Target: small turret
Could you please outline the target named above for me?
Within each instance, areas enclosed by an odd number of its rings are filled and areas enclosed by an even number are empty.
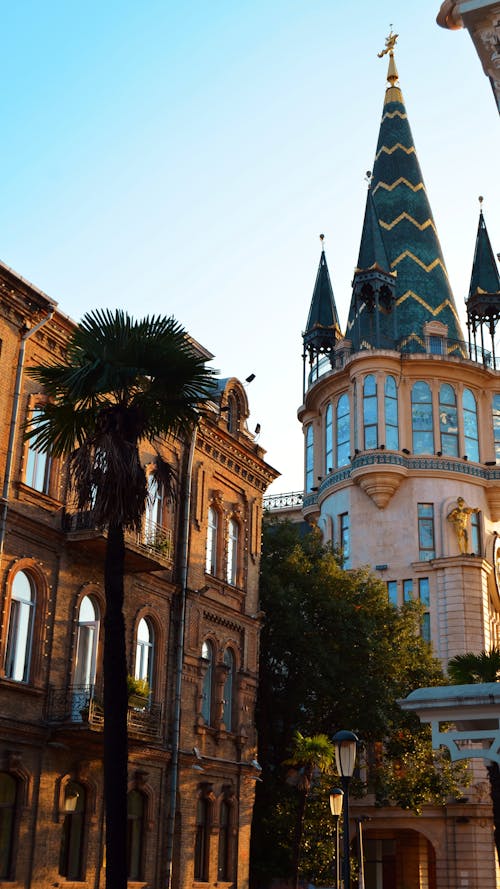
[[[500,318],[500,277],[488,234],[482,208],[483,196],[479,198],[480,208],[479,221],[476,240],[469,292],[466,302],[470,357],[477,361],[479,351],[484,364],[491,364],[495,369],[496,363],[494,336],[497,323]],[[491,353],[486,351],[484,347],[484,328],[488,329],[491,339]],[[477,331],[480,331],[480,347],[477,342]]]
[[[321,241],[321,255],[306,327],[303,337],[304,350],[303,354],[304,364],[304,379],[305,375],[306,357],[308,357],[311,368],[318,363],[321,357],[326,355],[331,358],[335,345],[342,337],[324,249],[324,234],[319,236]]]

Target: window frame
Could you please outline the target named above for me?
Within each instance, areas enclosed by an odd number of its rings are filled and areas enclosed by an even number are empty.
[[[9,589],[9,613],[6,638],[4,662],[4,675],[9,680],[29,685],[33,669],[33,652],[36,620],[38,607],[37,598],[38,589],[36,581],[31,572],[23,567],[19,567],[10,578]],[[30,590],[31,599],[22,598],[20,594],[15,596],[14,589],[16,581],[21,575],[25,578]],[[22,657],[22,679],[13,675],[20,651],[21,646],[24,650]],[[24,612],[28,614],[24,644],[20,642],[20,626]],[[28,605],[28,610],[22,607]]]
[[[205,638],[202,643],[201,652],[202,663],[204,670],[202,678],[201,693],[201,715],[204,720],[206,726],[213,726],[214,712],[214,703],[215,665],[215,647],[214,642],[209,638]]]
[[[464,435],[464,453],[470,461],[476,462],[480,462],[479,443],[479,436],[477,406],[477,400],[472,390],[468,388],[464,388],[462,395],[463,437]],[[468,428],[473,430],[476,434],[468,434]],[[473,407],[466,404],[467,399]]]
[[[365,375],[363,382],[363,450],[372,450],[378,448],[378,391],[376,375],[372,373]]]
[[[411,395],[411,412],[412,446],[413,452],[418,455],[430,454],[434,454],[434,429],[433,406],[433,397],[432,390],[428,382],[424,380],[415,380],[412,386]],[[417,385],[424,388],[429,397],[424,399],[420,398],[418,400],[414,397]],[[420,443],[418,437],[421,437],[423,443]],[[418,423],[422,424],[421,429]]]
[[[351,436],[350,429],[351,409],[349,396],[346,391],[340,395],[337,402],[335,415],[336,419],[335,439],[336,455],[336,464],[337,468],[348,465],[351,448]],[[347,433],[347,437],[341,438],[341,431],[344,426]],[[344,409],[343,405],[346,405],[346,409]]]
[[[458,411],[457,399],[455,389],[449,382],[443,382],[439,388],[439,417],[440,449],[443,455],[450,457],[459,457]],[[445,401],[443,394],[444,392],[452,394],[453,401]],[[454,426],[453,423],[452,417],[454,417]]]
[[[81,781],[71,779],[65,784],[62,796],[62,811],[63,819],[61,827],[61,834],[58,873],[66,880],[80,882],[85,880],[86,868],[85,860],[88,800],[88,790]],[[77,802],[75,809],[68,809],[65,804],[70,798],[67,790],[72,788],[78,788]],[[78,866],[72,871],[70,861],[72,855],[72,848],[76,833]],[[82,799],[82,807],[78,808],[80,799]]]
[[[434,504],[427,502],[418,502],[417,507],[418,539],[419,551],[419,561],[429,561],[436,558],[435,526],[434,513]],[[432,546],[426,546],[426,538],[429,528],[432,541]]]
[[[394,376],[388,374],[384,381],[384,413],[385,435],[385,447],[391,450],[399,450],[399,417],[398,388]],[[395,423],[388,420],[392,413],[391,406],[395,404]],[[387,391],[393,387],[393,391]]]

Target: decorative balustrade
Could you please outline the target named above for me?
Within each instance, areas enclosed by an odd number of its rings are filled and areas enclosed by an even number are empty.
[[[62,688],[51,687],[47,698],[46,711],[46,722],[57,725],[83,725],[95,731],[102,730],[104,724],[103,699],[102,690],[96,686],[73,685]],[[129,702],[127,721],[129,732],[153,739],[159,739],[161,735],[162,705],[145,699],[143,705],[135,695],[133,703]]]
[[[144,552],[151,553],[172,563],[174,556],[174,542],[172,530],[164,527],[150,520],[145,520],[143,529],[139,532],[125,531],[125,541],[133,544]],[[63,517],[63,529],[68,532],[86,532],[98,531],[92,510],[71,513],[66,513]]]
[[[268,495],[263,498],[263,502],[264,510],[277,510],[295,508],[301,507],[303,500],[303,492],[291,492],[289,493],[274,495]]]

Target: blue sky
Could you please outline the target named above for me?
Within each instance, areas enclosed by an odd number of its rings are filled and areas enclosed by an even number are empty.
[[[298,490],[302,485],[302,433],[295,416],[302,396],[301,333],[306,322],[319,256],[319,234],[324,231],[327,257],[341,322],[345,326],[364,210],[365,172],[372,167],[384,95],[387,61],[376,58],[392,23],[399,36],[396,61],[416,146],[461,318],[469,281],[478,213],[478,194],[484,195],[484,213],[495,252],[500,250],[499,120],[491,91],[467,32],[445,32],[434,23],[440,0],[400,4],[362,0],[353,5],[332,0],[259,0],[173,3],[168,0],[89,0],[84,4],[69,0],[0,0],[4,36],[0,80],[4,127],[1,142],[0,259],[58,301],[61,310],[76,320],[94,306],[123,307],[138,317],[152,312],[175,315],[215,356],[214,364],[224,376],[257,376],[249,387],[250,429],[261,423],[260,441],[270,462],[283,473],[271,491]]]

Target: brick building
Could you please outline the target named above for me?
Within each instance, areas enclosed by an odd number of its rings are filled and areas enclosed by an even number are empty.
[[[127,536],[125,612],[129,677],[147,681],[131,692],[129,703],[129,885],[137,888],[184,887],[196,884],[246,887],[248,880],[249,835],[257,771],[254,722],[259,628],[258,580],[263,493],[277,474],[264,460],[264,452],[247,429],[248,405],[245,388],[233,377],[218,382],[218,393],[191,440],[155,441],[155,448],[175,467],[179,492],[174,506],[166,501],[151,475],[150,500],[141,534]],[[0,394],[0,472],[3,484],[0,535],[0,887],[103,887],[105,863],[103,828],[101,685],[104,535],[92,525],[92,513],[78,514],[72,506],[65,466],[23,442],[22,425],[44,398],[26,372],[28,366],[62,356],[73,325],[50,298],[0,263],[0,356],[2,384]],[[147,468],[154,465],[154,453],[145,448],[141,455]],[[213,356],[195,344],[208,359]]]

